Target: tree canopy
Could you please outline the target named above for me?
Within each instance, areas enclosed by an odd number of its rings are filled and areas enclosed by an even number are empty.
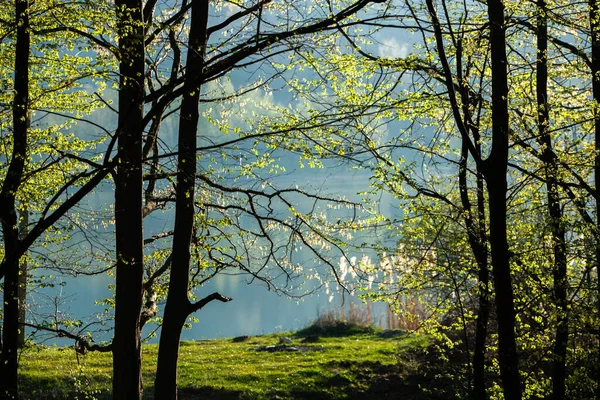
[[[113,340],[103,346],[54,324],[42,323],[37,328],[74,338],[81,349],[112,351],[114,359],[113,398],[141,398],[142,328],[150,321],[161,326],[155,394],[160,399],[177,399],[177,360],[181,331],[195,313],[213,301],[229,302],[228,293],[204,293],[203,285],[217,274],[243,274],[272,290],[298,297],[334,283],[343,290],[390,303],[398,314],[420,321],[420,328],[463,355],[456,396],[474,398],[596,398],[600,392],[600,204],[597,189],[600,184],[600,53],[598,4],[594,0],[579,4],[546,1],[469,3],[448,0],[370,1],[150,1],[80,2],[14,0],[0,7],[0,128],[0,215],[3,231],[0,271],[4,291],[1,389],[17,397],[17,333],[27,324],[19,314],[25,260],[33,267],[32,250],[46,245],[62,250],[53,255],[41,250],[42,256],[59,264],[70,251],[71,231],[78,229],[90,244],[102,235],[106,248],[92,256],[94,246],[73,249],[97,260],[91,270],[75,263],[67,269],[74,273],[112,273],[115,296],[104,300],[114,318]],[[351,199],[305,183],[314,170],[326,168],[334,172],[353,170],[369,175],[369,185]],[[102,211],[113,216],[100,231],[82,221],[88,217],[78,208],[87,194],[115,191]],[[394,214],[379,211],[391,197],[399,206]],[[282,180],[294,163],[293,185]],[[166,222],[159,228],[149,222],[155,217]],[[98,109],[109,118],[97,121]]]

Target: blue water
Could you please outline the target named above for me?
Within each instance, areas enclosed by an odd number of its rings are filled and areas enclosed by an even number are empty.
[[[197,339],[254,335],[299,329],[309,324],[320,314],[340,308],[341,297],[339,293],[331,300],[335,288],[328,293],[322,290],[300,299],[291,299],[268,290],[262,283],[247,284],[245,276],[221,276],[216,277],[195,293],[199,298],[215,291],[234,299],[227,303],[213,302],[194,315],[200,320],[182,333],[184,339]],[[60,285],[31,292],[29,300],[43,316],[34,322],[50,321],[54,318],[82,320],[85,327],[70,327],[71,331],[92,331],[96,341],[111,340],[111,312],[105,312],[107,306],[96,302],[113,296],[109,286],[114,283],[114,277],[105,274],[94,276],[69,277],[57,275],[54,281]],[[277,162],[286,168],[286,173],[273,177],[272,182],[282,188],[298,186],[321,195],[334,195],[357,201],[363,197],[359,193],[369,189],[369,175],[367,171],[360,171],[334,161],[325,163],[326,169],[299,168],[297,157],[286,155]],[[106,209],[106,218],[112,218],[111,208],[114,197],[111,185],[107,184],[86,199],[78,210],[83,214]],[[172,212],[156,212],[145,220],[145,236],[172,229]],[[213,126],[202,120],[200,127],[199,145],[233,139],[233,134],[225,137]],[[171,149],[175,148],[177,123],[171,120],[164,122],[161,130],[162,144]],[[98,225],[94,229],[105,236],[98,241],[103,241],[99,248],[107,253],[107,260],[113,259],[111,228]],[[379,212],[392,217],[397,211],[396,205],[391,196],[383,195],[379,200]],[[114,126],[116,117],[105,110],[93,114],[90,119],[105,126]],[[278,102],[291,100],[285,90],[276,95]],[[79,136],[89,138],[90,133],[86,126],[81,126]],[[51,338],[48,343],[70,344],[69,340],[58,340]],[[148,335],[155,327],[151,325],[144,330]],[[47,270],[38,270],[36,274],[49,274]],[[97,323],[87,326],[92,321],[104,321],[104,325]],[[356,251],[348,256],[362,256]],[[236,161],[238,157],[233,153],[229,156]],[[108,92],[107,97],[116,97]],[[240,153],[240,163],[244,162]],[[331,211],[332,215],[341,212]],[[91,265],[98,261],[90,260]],[[36,318],[32,313],[29,319]]]
[[[340,309],[343,300],[346,304],[353,298],[347,294],[343,297],[333,283],[328,291],[322,288],[311,295],[296,300],[273,292],[260,282],[248,283],[248,276],[217,275],[204,286],[196,290],[195,295],[200,298],[216,291],[234,300],[227,303],[214,301],[194,315],[199,321],[183,332],[182,338],[188,340],[255,335],[302,329],[322,314]],[[100,300],[112,297],[112,291],[108,287],[114,283],[114,276],[103,275],[73,277],[57,275],[54,279],[55,287],[31,292],[29,300],[41,306],[36,310],[50,316],[53,312],[61,318],[84,321],[83,327],[70,327],[70,331],[92,332],[92,337],[98,342],[111,340],[112,313],[105,304],[96,304]],[[306,184],[325,188],[325,192],[340,194],[355,200],[359,191],[364,190],[369,181],[367,176],[351,170],[340,170],[333,176],[331,170],[313,170],[311,178],[304,180]],[[158,213],[146,221],[146,237],[153,231],[162,231],[172,226],[172,213]],[[113,201],[112,190],[102,190],[87,199],[81,209],[97,210]],[[105,237],[108,254],[113,258],[110,227],[99,237]],[[70,345],[73,341],[49,337],[46,343]],[[381,203],[381,207],[388,207],[388,212],[393,212],[393,201],[386,197],[386,202]],[[289,185],[296,176],[292,173],[282,179],[282,184]],[[156,329],[156,325],[150,324],[144,330],[144,335],[148,335]],[[104,321],[104,324],[86,325],[95,321]],[[157,342],[157,336],[147,338],[151,342]],[[361,256],[352,252],[349,256]],[[40,270],[37,274],[49,272]],[[47,338],[42,335],[39,340]],[[98,232],[102,230],[99,225]]]
[[[217,276],[205,287],[196,293],[202,296],[217,291],[234,299],[226,304],[216,301],[209,304],[194,315],[199,321],[192,324],[190,329],[185,329],[182,334],[182,340],[194,340],[249,335],[249,336],[297,330],[307,326],[320,315],[333,312],[339,315],[342,309],[347,310],[350,302],[361,304],[355,297],[338,293],[333,298],[323,291],[303,298],[299,300],[276,294],[257,284],[248,285],[242,277]],[[92,325],[82,331],[90,331],[95,342],[110,341],[112,324],[111,315],[104,312],[106,306],[95,304],[96,300],[111,296],[108,285],[113,282],[112,278],[105,276],[97,276],[62,280],[67,283],[59,288],[47,289],[44,294],[57,296],[60,301],[56,309],[62,317],[82,320],[87,323],[98,320],[93,314],[100,314],[105,321],[104,325]],[[73,344],[72,340],[55,338],[50,335],[39,335],[36,340],[47,344],[68,345]],[[372,322],[376,325],[381,325],[384,318],[385,307],[381,304],[373,307],[375,315]],[[159,336],[147,337],[157,327],[149,323],[144,330],[144,335],[150,343],[157,342]],[[41,293],[34,293],[30,296],[37,301],[41,300]],[[67,328],[72,332],[77,332],[79,328]],[[50,312],[50,307],[46,306],[45,310]]]

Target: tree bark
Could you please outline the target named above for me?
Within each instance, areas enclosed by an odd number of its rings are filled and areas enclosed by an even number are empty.
[[[592,88],[593,105],[595,150],[594,161],[594,186],[597,193],[600,191],[600,110],[598,110],[600,102],[600,18],[599,5],[597,0],[589,0],[589,10],[591,49],[591,66]],[[598,239],[600,236],[600,201],[596,200],[596,205],[595,248],[597,278],[600,283],[600,242]],[[597,368],[595,379],[597,383],[596,392],[596,399],[600,399],[600,368]],[[600,333],[597,338],[599,346],[597,364],[600,365]],[[598,312],[600,315],[600,284],[598,290]]]
[[[462,139],[461,157],[459,164],[459,188],[462,206],[464,210],[464,218],[470,247],[475,259],[478,269],[478,306],[476,322],[475,344],[472,363],[473,371],[473,379],[472,398],[479,400],[488,399],[485,385],[485,356],[490,307],[489,294],[489,267],[486,228],[484,185],[484,178],[480,169],[480,163],[476,163],[476,208],[474,212],[469,196],[467,178],[469,147],[466,134]],[[470,88],[464,76],[470,72],[468,70],[463,73],[462,50],[462,39],[459,39],[457,47],[457,78],[462,103],[463,125],[472,135],[476,155],[481,155],[481,148],[479,127],[474,123],[471,106],[476,107],[478,101],[473,102],[469,92]]]
[[[493,279],[495,289],[499,347],[499,361],[504,397],[511,400],[521,400],[521,389],[515,331],[515,312],[507,232],[507,183],[509,122],[508,105],[508,86],[504,7],[502,0],[489,0],[488,5],[488,12],[490,31],[491,66],[492,82],[492,146],[490,156],[485,160],[483,173],[487,184],[490,220],[490,241]]]
[[[116,250],[117,254],[116,273],[115,316],[113,347],[113,399],[118,400],[141,399],[142,391],[141,364],[142,360],[140,319],[143,299],[143,251],[142,192],[143,188],[142,175],[143,106],[144,102],[144,30],[142,12],[142,4],[140,0],[116,0],[116,8],[119,36],[120,73],[119,96],[118,143],[119,159],[115,180]]]
[[[196,138],[199,116],[199,102],[201,85],[197,84],[188,92],[183,95],[180,114],[178,138],[178,155],[175,220],[171,269],[168,292],[160,338],[157,371],[155,383],[155,400],[177,400],[177,370],[180,336],[185,321],[193,309],[187,295],[189,280],[190,247],[193,232],[196,165]],[[208,10],[209,0],[196,0],[192,5],[189,40],[186,68],[186,80],[193,82],[192,71],[201,73],[203,68],[205,49],[207,38]]]
[[[27,317],[27,258],[23,257],[19,266],[19,334],[18,343],[19,349],[25,345],[25,326],[24,324]],[[25,237],[29,231],[29,211],[26,206],[22,205],[23,209],[19,213],[21,217],[19,221],[19,239]]]
[[[478,297],[479,307],[477,312],[475,346],[473,356],[473,398],[479,400],[483,400],[488,398],[485,384],[485,357],[490,307],[489,296],[489,269],[487,257],[487,248],[482,248],[480,258],[476,255],[478,267]]]
[[[546,0],[538,0],[537,35],[536,92],[538,111],[538,129],[542,151],[547,191],[548,209],[553,247],[553,268],[554,294],[557,316],[557,323],[553,353],[553,367],[552,371],[553,399],[558,400],[565,399],[566,389],[565,384],[567,347],[569,334],[568,325],[567,272],[565,230],[562,220],[558,181],[558,168],[553,151],[552,141],[549,131],[550,124],[547,85],[548,80],[547,47],[548,38],[547,29]]]
[[[26,257],[23,257],[20,263],[19,269],[18,288],[19,317],[19,324],[18,347],[21,348],[25,345],[25,325],[22,325],[26,322],[27,288],[28,265]],[[22,238],[26,236],[28,232],[29,216],[29,212],[26,206],[22,205],[23,208],[20,213],[19,228],[19,237]]]
[[[485,353],[489,315],[489,273],[487,240],[485,234],[485,207],[483,191],[483,176],[477,171],[477,218],[472,211],[472,206],[468,196],[466,173],[467,169],[468,148],[463,140],[459,170],[459,187],[461,195],[461,202],[465,212],[465,221],[469,243],[478,267],[478,298],[479,302],[477,311],[475,345],[473,356],[473,387],[472,398],[482,400],[487,398],[485,383]],[[479,138],[475,137],[475,143],[479,143]]]
[[[13,146],[11,160],[0,193],[0,216],[2,227],[5,255],[16,253],[19,246],[18,225],[18,219],[16,205],[16,194],[22,182],[27,155],[28,115],[29,99],[29,63],[30,41],[28,9],[29,5],[28,0],[15,0],[16,34],[14,72],[14,97],[12,110],[13,116]],[[2,357],[0,361],[0,398],[18,399],[17,371],[18,367],[19,309],[18,293],[19,281],[19,257],[12,257],[10,262],[5,264],[4,287],[3,297],[4,301]]]

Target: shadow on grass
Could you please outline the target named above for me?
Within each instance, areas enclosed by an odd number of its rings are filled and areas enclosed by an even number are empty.
[[[413,341],[397,349],[397,364],[389,364],[378,361],[339,360],[300,367],[290,376],[281,371],[268,374],[241,376],[228,378],[247,384],[242,386],[248,388],[256,388],[254,392],[250,389],[244,391],[227,389],[218,386],[180,387],[180,400],[213,399],[229,400],[234,399],[310,399],[323,400],[352,399],[363,400],[372,399],[433,400],[453,398],[457,395],[464,395],[464,383],[458,377],[466,375],[460,370],[466,361],[460,352],[443,352],[433,345],[423,345]],[[85,389],[99,381],[78,381],[84,393],[79,397],[75,392],[75,377],[69,378],[59,384],[55,380],[38,377],[30,379],[24,377],[20,380],[21,388],[36,388],[23,393],[23,400],[45,400],[88,399],[107,400],[111,397],[105,393],[96,393]],[[153,399],[153,389],[149,380],[143,394],[145,400]],[[336,334],[351,335],[343,326],[338,330],[329,331],[330,337]],[[399,331],[391,337],[404,335]],[[308,334],[304,331],[297,335],[302,336]],[[109,382],[101,387],[110,388]],[[251,386],[255,380],[261,382]],[[368,334],[373,330],[361,331]]]
[[[363,400],[382,399],[425,400],[439,400],[448,398],[448,390],[433,390],[432,386],[441,382],[418,374],[406,374],[400,366],[386,364],[376,361],[333,361],[325,364],[320,378],[315,379],[315,373],[308,372],[304,374],[300,371],[299,376],[290,382],[287,390],[283,391],[274,388],[268,392],[256,393],[236,391],[211,387],[185,388],[180,388],[180,400],[218,399],[229,400],[238,399],[242,400],[257,399],[320,400],[343,399]]]
[[[179,393],[178,400],[194,400],[198,399],[217,400],[230,400],[248,398],[242,392],[238,391],[228,390],[224,388],[217,388],[206,386],[205,387],[191,388],[180,388]]]
[[[448,365],[440,363],[437,367],[430,364],[426,370],[416,369],[407,370],[400,364],[394,365],[384,364],[378,361],[334,361],[326,364],[325,369],[334,373],[335,375],[320,380],[317,387],[312,390],[303,389],[290,391],[292,399],[321,399],[342,398],[366,400],[371,399],[434,400],[453,398],[459,389],[456,380],[445,370]]]
[[[402,375],[396,365],[384,364],[378,361],[336,361],[328,363],[327,368],[333,371],[343,371],[344,376],[348,378],[351,383],[350,385],[344,385],[342,380],[336,376],[328,380],[325,384],[336,388],[336,390],[348,398],[357,399],[424,399],[422,391],[417,386],[413,387],[407,384],[406,377]]]
[[[298,376],[290,382],[288,389],[284,391],[275,389],[260,393],[245,392],[207,386],[197,387],[180,387],[179,400],[197,400],[201,399],[216,400],[284,399],[315,400],[346,399],[366,400],[379,399],[428,400],[447,399],[451,387],[437,379],[432,379],[429,374],[425,375],[418,371],[408,372],[399,364],[395,365],[384,364],[378,361],[331,361],[322,366],[321,377],[316,377],[317,371],[299,371]],[[21,382],[31,387],[35,383],[36,391],[21,398],[25,400],[47,400],[86,399],[109,400],[110,394],[90,393],[79,396],[65,388],[56,388],[56,381],[36,378],[35,382]],[[144,392],[144,399],[153,399],[153,387],[147,386]]]
[[[73,380],[66,380],[57,385],[57,379],[38,378],[32,379],[28,377],[19,377],[20,397],[21,400],[74,400],[85,399],[108,400],[112,398],[108,392],[103,393],[97,390],[89,389],[89,383],[85,377],[80,377],[78,383]],[[78,391],[76,385],[80,386]]]

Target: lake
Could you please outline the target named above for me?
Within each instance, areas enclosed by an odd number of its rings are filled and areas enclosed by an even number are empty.
[[[258,282],[247,284],[247,276],[218,275],[196,292],[196,296],[205,296],[215,291],[234,299],[229,303],[212,302],[194,315],[199,321],[183,332],[182,338],[190,340],[247,335],[255,335],[300,329],[308,325],[321,314],[332,312],[340,313],[342,301],[347,310],[349,302],[358,300],[346,294],[343,299],[338,292],[332,300],[331,296],[336,290],[333,286],[328,294],[323,288],[312,295],[297,299],[291,299],[268,290],[265,285]],[[88,329],[103,328],[105,332],[95,334],[96,341],[110,340],[112,323],[108,314],[104,313],[106,306],[97,304],[96,301],[113,296],[109,286],[114,283],[114,277],[104,274],[96,276],[67,277],[55,278],[56,283],[64,284],[31,293],[29,301],[42,306],[38,309],[52,319],[53,314],[60,318],[70,318],[85,321],[94,321],[93,314],[104,314],[103,318],[106,322],[105,326],[95,325]],[[363,174],[350,171],[331,176],[331,171],[313,170],[312,177],[305,182],[322,188],[324,182],[328,192],[342,194],[351,199],[355,199],[359,191],[364,190],[369,178]],[[87,199],[81,209],[97,210],[113,201],[112,190],[102,190]],[[160,213],[147,221],[146,237],[154,230],[164,229],[172,223],[172,213]],[[383,319],[387,309],[382,305],[373,306],[375,316],[373,321],[377,324]],[[394,213],[393,200],[386,196],[381,204],[385,212]],[[49,338],[47,342],[62,345],[71,345],[72,341]],[[156,326],[150,325],[143,330],[146,335],[154,330]],[[111,246],[111,235],[107,235],[106,247]],[[290,174],[285,179],[291,180],[296,175]],[[360,256],[360,254],[350,254],[350,256]],[[149,339],[155,342],[156,338]]]

